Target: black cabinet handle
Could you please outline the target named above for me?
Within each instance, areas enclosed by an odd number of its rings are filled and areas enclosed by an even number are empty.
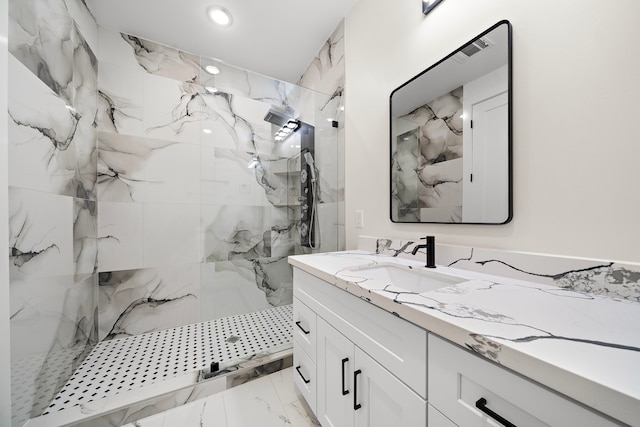
[[[298,373],[303,380],[305,384],[311,383],[310,382],[310,380],[307,380],[303,375],[300,370],[300,367],[302,366],[297,366],[296,369]]]
[[[345,365],[349,360],[348,358],[344,358],[343,360],[342,358],[342,394],[343,396],[349,394],[349,390],[345,390]]]
[[[301,329],[304,334],[310,334],[310,331],[305,330],[301,325],[301,322],[300,321],[296,321],[295,324]]]
[[[485,398],[481,398],[476,401],[475,406],[483,412],[500,423],[507,427],[516,427],[516,425],[510,422],[495,412],[490,409],[486,407],[487,401]]]
[[[361,404],[357,403],[358,399],[357,398],[357,377],[362,373],[361,370],[358,370],[354,372],[354,402],[353,400],[354,406],[354,410],[357,410],[361,408]]]

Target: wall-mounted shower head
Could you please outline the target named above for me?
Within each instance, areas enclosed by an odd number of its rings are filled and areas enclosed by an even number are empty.
[[[294,118],[281,111],[271,108],[267,113],[264,118],[264,120],[277,126],[281,127],[287,123],[288,121]]]

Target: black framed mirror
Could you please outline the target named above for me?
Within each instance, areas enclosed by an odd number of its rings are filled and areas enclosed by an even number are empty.
[[[512,26],[507,20],[499,22],[393,91],[390,96],[390,144],[391,174],[390,217],[393,222],[410,223],[504,224],[512,219],[512,59]]]

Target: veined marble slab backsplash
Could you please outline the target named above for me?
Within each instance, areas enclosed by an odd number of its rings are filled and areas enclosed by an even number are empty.
[[[437,244],[436,253],[436,264],[505,277],[558,286],[569,290],[640,302],[640,265],[619,263],[605,260],[594,260],[546,255]],[[422,248],[415,256],[411,254],[414,246],[421,243],[407,240],[379,238],[362,236],[358,240],[358,249],[386,255],[424,261],[425,253]]]

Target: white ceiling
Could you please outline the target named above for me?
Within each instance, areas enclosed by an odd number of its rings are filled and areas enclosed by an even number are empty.
[[[289,82],[296,83],[339,23],[348,13],[357,0],[85,0],[98,23],[107,28],[171,46],[189,52],[221,60],[230,64]],[[207,7],[216,4],[222,6],[231,12],[234,22],[230,27],[220,28],[211,23],[206,14]]]

